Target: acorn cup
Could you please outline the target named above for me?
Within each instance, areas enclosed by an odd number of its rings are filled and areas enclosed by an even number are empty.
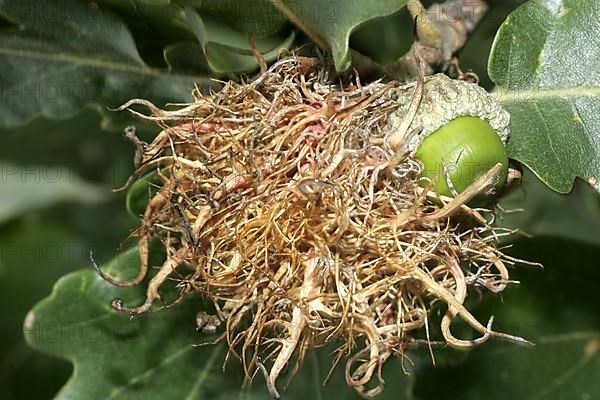
[[[141,225],[133,234],[139,238],[141,270],[137,278],[119,285],[141,284],[148,270],[148,244],[151,238],[165,247],[167,258],[148,283],[146,300],[137,306],[126,299],[113,299],[114,310],[133,315],[170,307],[160,304],[159,288],[167,281],[178,281],[181,302],[188,296],[201,296],[214,304],[215,315],[201,314],[229,347],[228,362],[242,362],[247,380],[257,379],[256,371],[262,371],[272,396],[279,397],[278,384],[283,373],[290,378],[300,369],[307,349],[334,342],[339,348],[333,367],[344,360],[346,382],[364,396],[375,396],[384,389],[380,368],[391,355],[407,356],[407,349],[440,341],[456,348],[470,348],[495,337],[527,345],[527,340],[492,330],[492,319],[482,325],[464,305],[470,289],[500,293],[511,283],[507,267],[515,262],[495,247],[497,238],[509,233],[492,225],[493,211],[469,208],[466,203],[493,183],[500,186],[506,175],[506,155],[502,145],[508,137],[508,115],[482,88],[438,75],[416,82],[377,82],[336,85],[314,59],[288,57],[275,63],[266,73],[249,83],[226,82],[221,91],[207,95],[194,91],[194,103],[162,111],[146,100],[135,99],[120,107],[157,124],[162,129],[152,143],[145,145],[135,175],[159,180],[143,212]],[[465,177],[447,169],[447,161],[494,163]],[[451,323],[459,317],[480,334],[476,339],[460,339],[452,334]],[[430,165],[440,162],[448,173],[443,180],[427,171]],[[443,303],[448,308],[441,319],[431,312],[433,305]],[[430,324],[440,324],[440,337],[428,337]],[[147,106],[148,115],[130,108],[135,105]],[[479,155],[480,150],[494,153],[491,157]],[[398,134],[398,126],[409,128]]]
[[[506,181],[508,172],[508,157],[505,147],[509,134],[509,115],[494,98],[478,85],[464,81],[451,79],[441,73],[425,78],[423,93],[419,106],[408,130],[419,132],[404,142],[408,152],[423,163],[423,186],[432,181],[433,190],[443,195],[455,197],[498,163],[503,166],[490,183],[488,193],[494,193],[502,187]],[[399,109],[391,115],[389,124],[385,129],[389,132],[399,128],[408,110],[411,98],[401,91],[397,97]]]

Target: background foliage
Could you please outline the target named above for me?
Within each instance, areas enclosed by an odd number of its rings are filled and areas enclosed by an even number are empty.
[[[308,39],[286,22],[286,16],[266,0],[241,3],[233,0],[26,1],[0,0],[0,72],[2,103],[0,110],[0,287],[0,394],[3,399],[44,399],[59,393],[59,398],[239,398],[240,377],[233,362],[225,375],[221,373],[222,348],[191,348],[188,344],[207,340],[194,329],[193,314],[202,304],[190,302],[172,312],[149,315],[130,320],[109,311],[110,299],[123,291],[101,283],[88,266],[90,248],[105,267],[125,274],[137,260],[126,251],[132,245],[123,241],[138,222],[126,212],[124,194],[109,191],[122,184],[132,170],[132,146],[120,136],[124,126],[135,123],[144,138],[151,138],[154,131],[123,114],[106,111],[131,97],[147,97],[160,104],[187,100],[193,83],[207,89],[212,75],[225,79],[258,67],[247,42],[247,33],[255,33],[258,49],[273,61],[280,46],[289,47]],[[518,267],[513,274],[522,284],[509,289],[502,298],[490,296],[475,305],[482,316],[496,315],[496,327],[535,340],[535,350],[494,342],[470,352],[436,351],[435,369],[426,351],[413,354],[415,365],[403,365],[412,375],[404,376],[399,360],[389,364],[384,372],[387,382],[384,398],[428,399],[531,398],[535,399],[594,398],[600,395],[600,340],[599,295],[600,199],[591,187],[578,180],[569,196],[555,193],[526,171],[523,185],[505,196],[500,204],[504,209],[524,208],[524,213],[499,213],[499,224],[523,229],[509,253],[544,264],[545,268]],[[598,121],[585,110],[597,110],[598,62],[584,55],[598,53],[598,16],[595,1],[530,1],[501,30],[494,46],[492,42],[503,20],[524,1],[491,1],[493,7],[460,55],[462,68],[476,70],[488,90],[495,88],[510,109],[522,131],[532,131],[511,143],[513,156],[531,167],[551,186],[567,193],[575,176],[586,178],[598,173]],[[295,15],[300,15],[322,39],[331,42],[339,66],[349,63],[347,42],[352,50],[384,65],[393,62],[409,48],[411,39],[410,19],[399,0],[380,8],[363,7],[364,14],[348,16],[342,2],[280,1]],[[339,369],[326,388],[320,385],[327,370],[326,350],[311,356],[286,393],[287,397],[346,398],[354,395],[345,388]],[[565,152],[552,167],[539,155],[542,139],[558,141],[557,148]],[[503,50],[503,46],[525,31],[534,43]],[[242,397],[266,398],[261,377]],[[543,57],[541,65],[528,65],[543,54],[584,54],[577,59]],[[341,31],[331,32],[331,17],[344,21]],[[552,126],[534,112],[537,104],[544,117],[555,115]],[[580,107],[581,122],[572,120],[572,107]],[[495,57],[487,74],[487,54],[494,48]],[[138,296],[140,288],[133,288],[127,298]],[[592,95],[575,95],[582,86]],[[387,15],[366,23],[350,33],[360,22]],[[115,262],[105,265],[117,253]]]

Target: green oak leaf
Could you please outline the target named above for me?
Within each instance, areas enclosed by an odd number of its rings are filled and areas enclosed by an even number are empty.
[[[203,340],[194,327],[194,313],[200,306],[191,302],[170,312],[149,314],[131,319],[112,310],[110,304],[112,297],[123,297],[132,302],[141,301],[144,295],[143,286],[123,289],[114,287],[97,277],[92,269],[68,274],[57,282],[51,295],[33,308],[26,318],[24,328],[27,342],[33,347],[58,356],[66,358],[74,364],[74,374],[57,395],[57,399],[98,399],[102,398],[121,399],[176,398],[197,398],[202,394],[208,397],[220,387],[219,377],[212,374],[210,370],[220,364],[223,348],[217,347],[196,349],[190,345]],[[119,279],[125,279],[138,265],[137,249],[133,248],[117,257],[105,270]]]
[[[569,192],[576,177],[582,178],[600,192],[600,93],[600,3],[596,0],[530,0],[512,13],[498,31],[489,60],[489,75],[498,86],[496,94],[511,115],[511,136],[508,146],[510,156],[532,169],[538,177],[554,190],[564,193]]]
[[[249,44],[249,35],[241,33],[209,17],[202,17],[195,9],[188,7],[184,11],[188,25],[195,35],[199,44],[194,51],[181,51],[181,47],[169,48],[172,59],[177,54],[181,56],[185,53],[192,58],[195,52],[197,56],[202,56],[206,62],[206,68],[217,74],[249,72],[256,69],[259,65]],[[256,39],[256,48],[263,56],[266,62],[271,62],[277,59],[281,50],[290,48],[294,42],[295,34],[292,32],[286,36],[276,35],[265,38]]]
[[[166,33],[176,33],[176,27],[183,28],[182,19],[176,15],[178,9],[185,7],[192,7],[197,10],[203,15],[207,15],[214,18],[239,32],[246,34],[251,33],[260,38],[274,35],[283,29],[286,23],[286,17],[274,7],[270,0],[254,0],[250,1],[244,0],[97,0],[101,4],[107,4],[133,17],[155,32]]]
[[[143,55],[148,56],[149,51],[160,49],[173,42],[190,38],[189,31],[186,26],[181,7],[170,0],[98,0],[98,4],[103,7],[112,11],[120,17],[132,33]]]
[[[320,47],[331,51],[337,70],[343,72],[351,66],[351,56],[349,48],[349,39],[352,32],[364,23],[380,17],[388,16],[402,9],[406,5],[406,0],[338,0],[322,2],[318,0],[272,0],[276,7],[292,22],[305,32]]]
[[[101,4],[105,4],[115,10],[135,35],[137,44],[147,50],[144,54],[156,57],[156,48],[160,49],[164,60],[171,70],[180,72],[195,73],[199,71],[210,71],[212,76],[235,73],[248,72],[257,69],[259,65],[249,45],[249,34],[254,34],[257,47],[267,62],[274,61],[279,54],[279,50],[290,48],[296,36],[290,30],[282,31],[283,24],[276,23],[276,27],[268,26],[272,22],[268,12],[279,13],[271,4],[263,4],[264,0],[252,4],[235,1],[214,2],[182,1],[162,1],[132,0],[124,2],[119,0],[101,0]],[[255,11],[254,4],[260,9]]]
[[[204,306],[198,299],[186,302],[165,312],[156,312],[133,318],[114,312],[110,305],[112,298],[120,297],[131,303],[143,300],[145,290],[143,286],[128,288],[117,288],[105,282],[90,269],[63,276],[56,284],[51,295],[33,308],[25,319],[24,330],[26,339],[30,346],[50,354],[65,358],[74,363],[73,375],[57,395],[55,399],[164,399],[203,398],[226,399],[239,397],[243,374],[233,363],[227,364],[231,374],[225,375],[222,370],[226,347],[222,345],[197,347],[191,344],[205,342],[207,338],[195,330],[195,313]],[[106,272],[119,279],[125,279],[134,274],[140,264],[135,247],[119,255],[104,268]],[[264,386],[257,384],[245,392],[248,398],[264,398]]]
[[[96,400],[101,399],[231,399],[235,398],[270,399],[263,376],[257,374],[251,386],[242,390],[243,372],[235,359],[230,359],[223,373],[223,361],[227,350],[224,343],[193,348],[193,343],[203,343],[212,338],[197,332],[195,328],[195,314],[205,306],[199,298],[192,298],[173,308],[150,313],[132,318],[113,311],[110,305],[113,298],[122,298],[127,305],[142,302],[145,294],[145,286],[117,288],[104,281],[91,268],[64,276],[55,285],[51,295],[36,305],[25,318],[24,331],[27,342],[36,349],[68,360],[73,363],[73,375],[57,395],[56,399]],[[358,395],[346,386],[342,368],[338,366],[325,387],[323,383],[331,365],[331,348],[321,348],[308,354],[302,369],[287,388],[281,379],[280,390],[285,399],[331,399],[335,398],[358,399]],[[411,378],[402,373],[400,362],[397,358],[389,362],[383,373],[391,377],[383,399],[412,399],[408,392],[412,384]],[[122,253],[102,268],[108,274],[118,279],[126,279],[136,274],[139,263],[136,247]],[[157,265],[158,257],[151,265]]]
[[[270,0],[174,0],[179,4],[192,6],[200,10],[202,14],[207,14],[226,24],[237,31],[248,34],[252,33],[257,37],[264,37],[273,35],[281,30],[284,26],[286,22],[285,16],[278,10],[274,6]]]
[[[213,85],[205,76],[179,73],[149,66],[141,58],[129,30],[120,19],[92,2],[54,2],[47,0],[0,0],[0,16],[14,25],[0,30],[0,79],[2,83],[3,106],[0,110],[0,127],[15,127],[39,115],[51,118],[65,118],[75,115],[85,104],[98,103],[114,107],[133,97],[143,97],[159,103],[190,100],[190,90],[196,85]]]

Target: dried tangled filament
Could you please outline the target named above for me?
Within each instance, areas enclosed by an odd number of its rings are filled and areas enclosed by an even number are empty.
[[[409,95],[422,89],[418,82],[375,82],[362,86],[359,81],[344,87],[330,83],[327,74],[312,58],[291,57],[278,61],[264,75],[249,83],[226,82],[220,91],[206,96],[194,91],[194,102],[172,111],[160,110],[145,100],[133,100],[121,107],[163,127],[152,143],[142,145],[136,176],[152,170],[161,181],[160,189],[149,201],[138,230],[141,271],[135,279],[118,285],[139,285],[148,271],[148,245],[150,238],[158,239],[166,249],[167,259],[148,284],[146,301],[137,307],[126,307],[120,299],[113,300],[114,309],[134,315],[150,311],[159,296],[159,288],[169,279],[180,280],[181,298],[197,292],[213,301],[217,316],[223,323],[230,356],[239,357],[249,380],[262,368],[273,396],[278,396],[276,382],[284,370],[290,366],[292,376],[298,369],[308,348],[329,342],[339,343],[339,355],[348,357],[345,370],[347,383],[366,396],[375,396],[384,388],[380,368],[387,359],[415,342],[414,333],[427,328],[429,311],[434,301],[447,302],[448,309],[440,324],[443,338],[451,347],[472,347],[494,336],[525,344],[525,340],[491,330],[491,321],[484,326],[464,307],[468,286],[499,292],[510,282],[505,258],[494,246],[495,232],[485,220],[492,215],[471,209],[464,204],[488,183],[483,176],[455,200],[441,197],[418,186],[421,165],[403,151],[401,138],[411,132],[396,132],[394,139],[385,135],[384,126],[400,91]],[[460,317],[482,335],[476,340],[454,338],[450,327],[454,318]],[[148,115],[131,109],[135,105],[147,106]]]

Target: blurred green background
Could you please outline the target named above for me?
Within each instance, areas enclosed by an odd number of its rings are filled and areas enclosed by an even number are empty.
[[[22,127],[0,131],[0,399],[50,399],[66,381],[72,371],[69,363],[37,352],[27,347],[22,336],[22,325],[28,311],[34,304],[49,294],[55,281],[70,271],[90,267],[88,255],[91,248],[100,263],[106,262],[123,246],[128,246],[123,241],[136,225],[136,220],[127,213],[124,206],[124,193],[114,193],[110,190],[124,183],[132,170],[133,147],[122,135],[122,129],[129,124],[142,125],[125,115],[113,116],[110,124],[104,124],[95,109],[87,108],[68,120],[35,119]],[[542,331],[561,332],[576,325],[581,332],[598,332],[600,321],[598,294],[600,243],[600,197],[579,181],[570,196],[561,196],[550,191],[526,170],[523,185],[509,193],[500,203],[507,209],[523,208],[521,213],[499,213],[499,225],[521,228],[509,253],[544,264],[545,268],[519,267],[514,271],[522,286],[509,289],[510,305],[503,310],[500,298],[487,299],[480,305],[482,312],[494,308],[500,330],[504,325],[512,333],[510,322],[519,321],[521,329],[531,319],[530,333],[535,337]],[[485,397],[487,393],[468,393],[467,379],[473,379],[481,365],[502,359],[502,353],[492,355],[476,350],[465,365],[455,366],[451,361],[436,368],[423,364],[415,389],[416,396],[424,399]],[[411,37],[410,18],[404,10],[392,16],[367,24],[354,33],[351,39],[351,47],[383,63],[396,59],[409,48]],[[462,69],[476,71],[486,89],[494,88],[486,73],[487,56],[496,31],[507,15],[522,1],[493,1],[493,7],[460,55]],[[570,371],[572,348],[558,345],[547,351],[557,357],[564,353],[565,371]],[[443,398],[429,379],[442,382],[450,388]],[[140,128],[142,138],[152,139],[153,128]],[[519,303],[528,305],[527,310],[537,315],[519,315]],[[149,63],[152,58],[152,49],[142,49]],[[600,373],[597,360],[589,373]],[[510,359],[515,368],[519,368],[519,359]],[[118,104],[100,104],[104,109]],[[574,368],[573,377],[582,372]],[[590,365],[576,367],[585,371]],[[546,326],[540,325],[540,314]]]

